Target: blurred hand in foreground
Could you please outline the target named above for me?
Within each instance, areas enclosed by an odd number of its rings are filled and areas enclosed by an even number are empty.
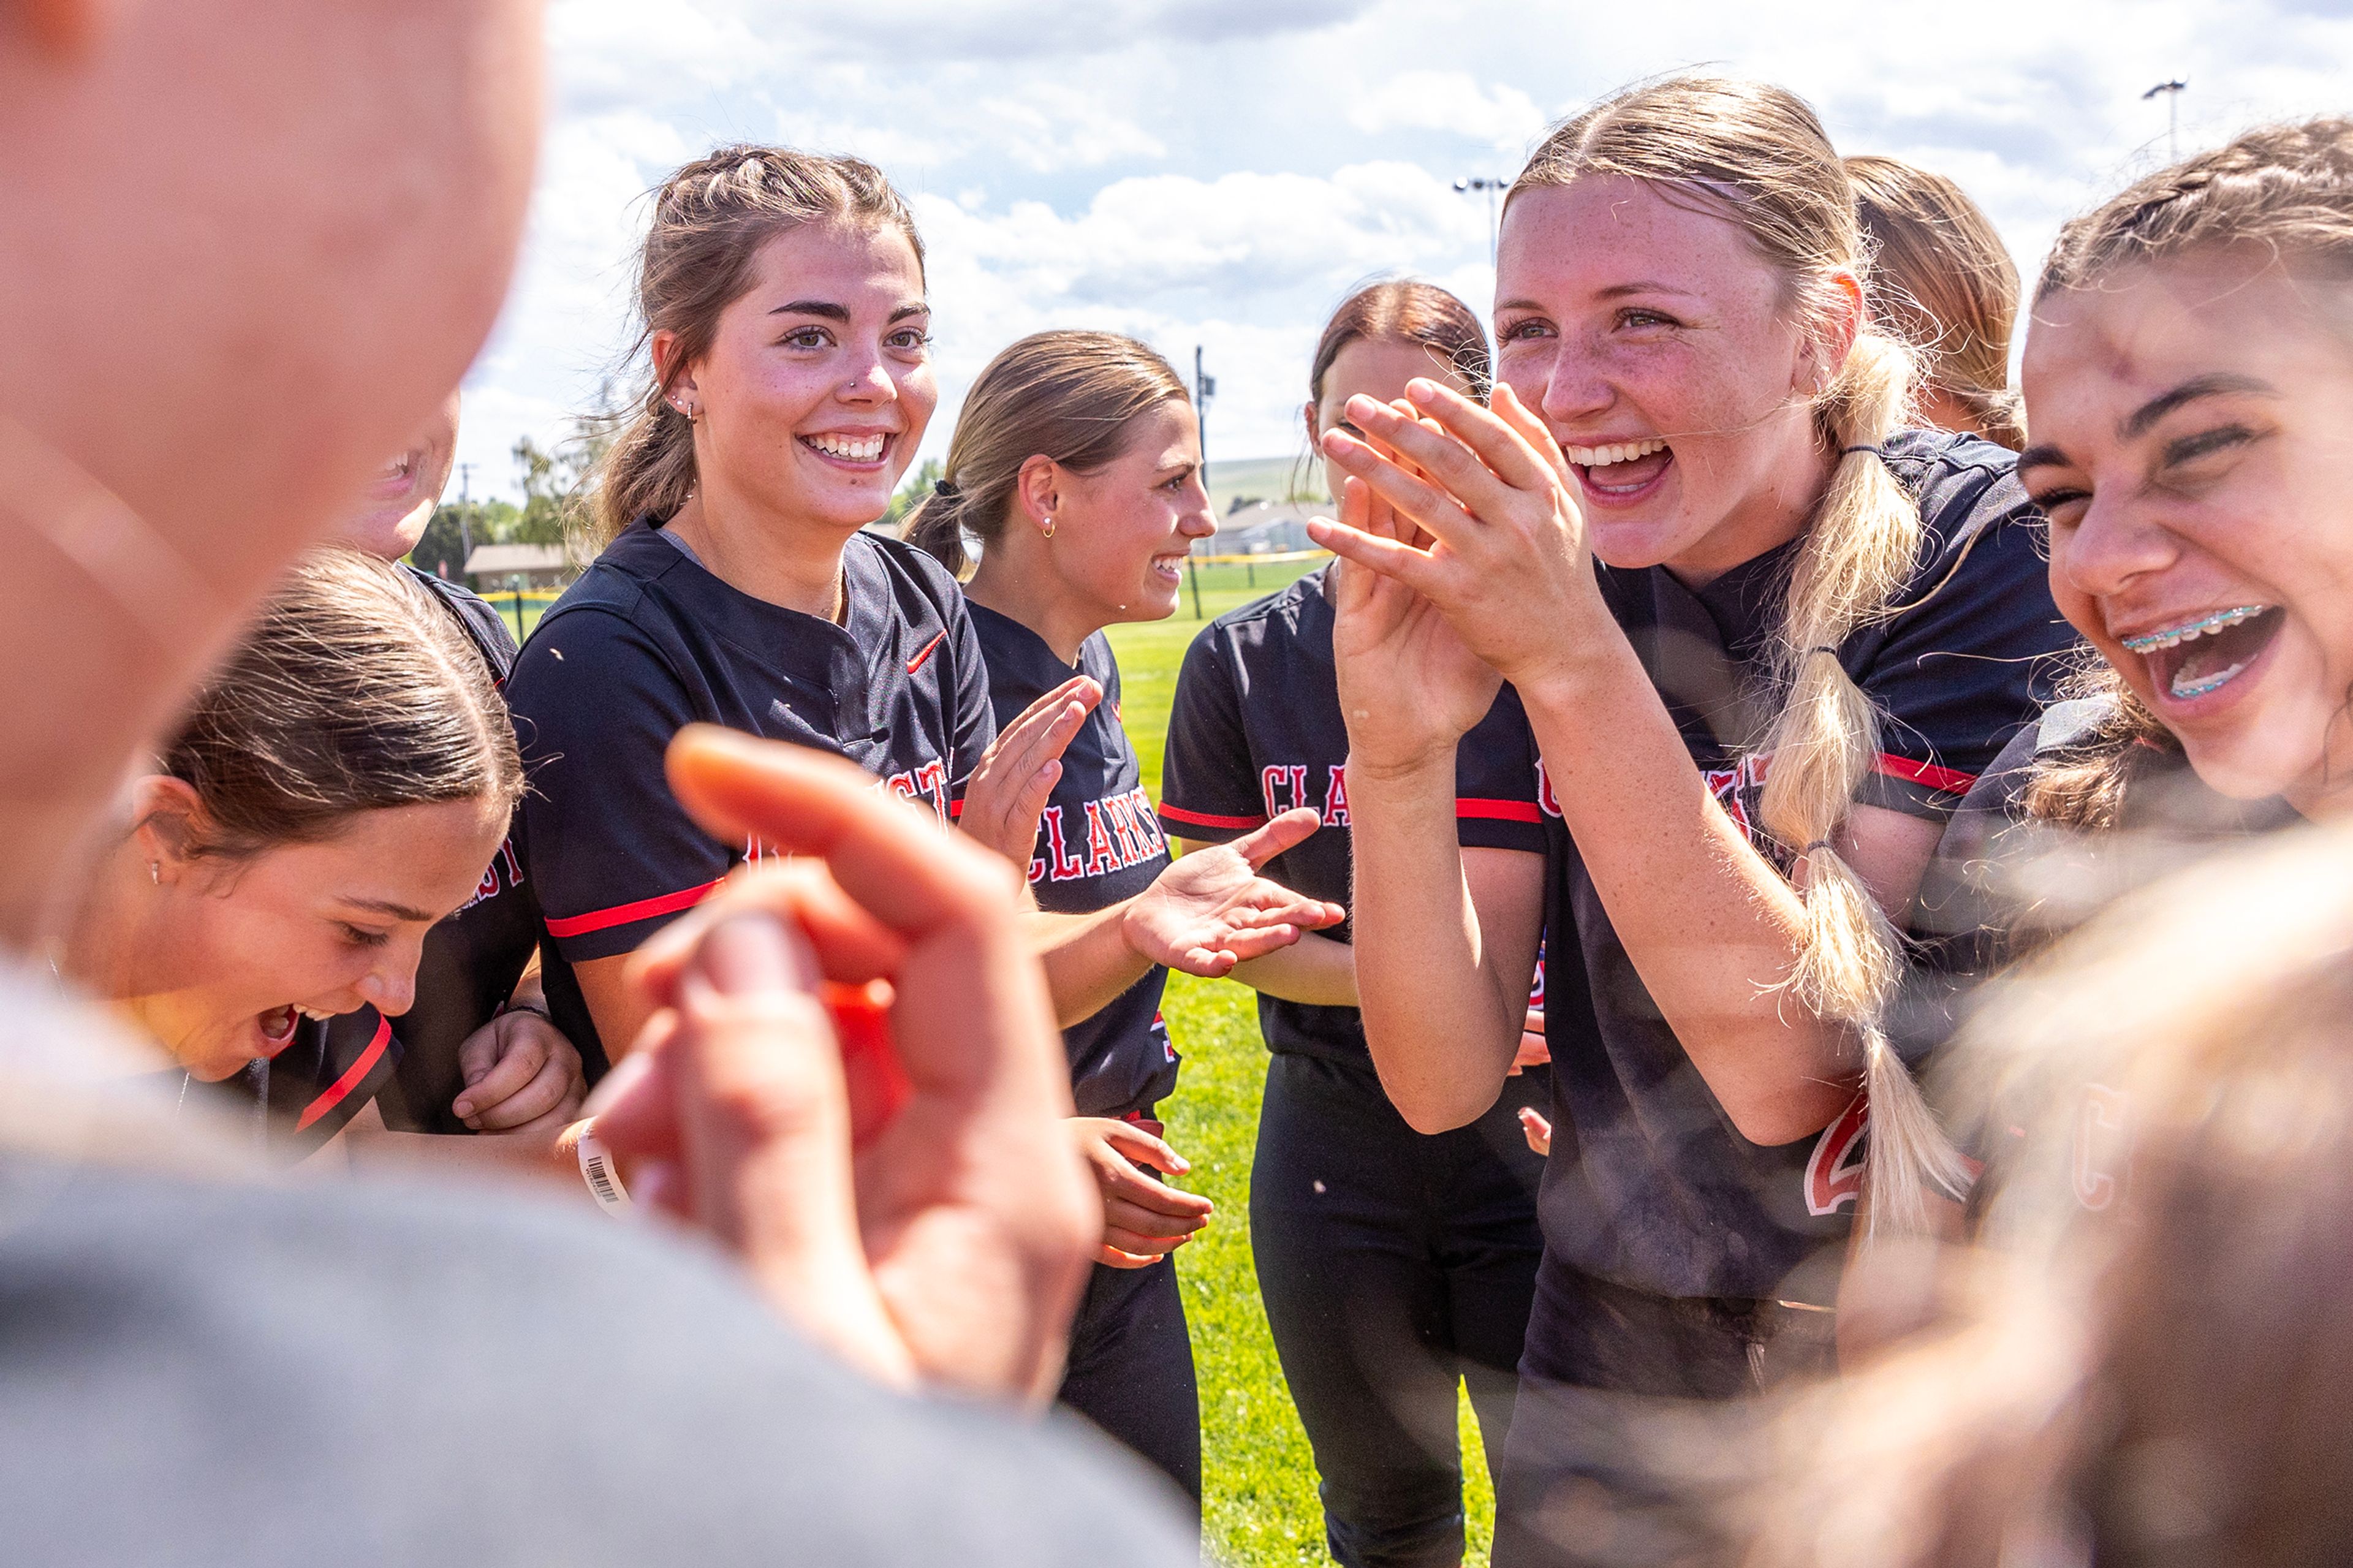
[[[637,1199],[687,1219],[734,1252],[778,1310],[847,1361],[890,1384],[1043,1401],[1059,1381],[1065,1331],[1102,1228],[1102,1203],[1060,1122],[1071,1114],[1066,1066],[1039,973],[1016,916],[1016,876],[1000,857],[948,835],[847,763],[809,751],[694,725],[672,742],[668,769],[679,798],[707,829],[727,839],[752,836],[794,858],[746,870],[636,955],[629,976],[656,1011],[637,1049],[591,1100],[597,1136],[616,1153]],[[823,980],[854,986],[880,979],[892,987],[889,1023],[904,1100],[853,1148],[852,1127],[878,1120],[856,1102],[864,1080],[846,1078],[834,1025],[818,994]]]

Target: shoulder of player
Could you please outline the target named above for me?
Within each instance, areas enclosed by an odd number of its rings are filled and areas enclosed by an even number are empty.
[[[1320,601],[1322,594],[1320,572],[1296,579],[1293,583],[1212,619],[1197,638],[1195,646],[1210,641],[1238,660],[1261,648],[1289,646],[1297,640],[1300,622],[1311,595]]]
[[[1981,437],[1942,431],[1904,430],[1889,437],[1883,447],[1888,470],[1917,500],[1925,534],[1923,557],[1957,550],[1984,531],[2041,520],[2016,475],[2016,453]]]
[[[944,626],[956,617],[965,605],[960,585],[952,573],[929,553],[901,540],[872,530],[861,530],[849,540],[844,551],[868,551],[903,612]]]

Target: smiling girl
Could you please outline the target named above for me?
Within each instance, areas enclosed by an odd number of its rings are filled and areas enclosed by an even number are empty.
[[[1923,893],[1924,911],[1943,932],[1946,966],[1968,978],[1999,967],[2150,876],[2248,833],[2340,814],[2348,798],[2353,658],[2353,546],[2336,520],[2353,480],[2353,121],[2322,120],[2260,131],[2148,177],[2063,229],[2039,282],[2024,365],[2032,435],[2019,473],[2050,519],[2050,583],[2056,604],[2100,656],[2072,679],[2073,695],[2010,744],[1949,826]]]
[[[167,1048],[191,1082],[242,1079],[259,1102],[285,1114],[260,1129],[274,1149],[305,1153],[341,1130],[394,1071],[399,1054],[385,1019],[408,1011],[427,931],[474,896],[522,790],[522,772],[502,707],[487,672],[454,621],[397,568],[344,552],[324,552],[300,565],[225,667],[201,690],[154,770],[131,786],[127,826],[95,867],[59,955],[59,972],[118,1005]],[[345,1014],[375,1018],[373,1032],[329,1031],[329,1021]],[[271,1070],[290,1056],[298,1070]]]
[[[975,383],[960,416],[941,486],[911,519],[907,537],[955,571],[965,569],[967,533],[986,547],[965,589],[1000,722],[1083,675],[1106,694],[1065,748],[1026,873],[1041,908],[1078,915],[1121,908],[1215,907],[1261,864],[1317,830],[1316,814],[1295,811],[1232,843],[1171,861],[1120,714],[1120,674],[1103,627],[1171,616],[1192,542],[1217,531],[1201,476],[1198,423],[1182,381],[1159,355],[1135,340],[1106,332],[1062,331],[1034,334],[1000,352]],[[1179,1061],[1158,1011],[1166,969],[1137,963],[1110,972],[1115,993],[1064,1030],[1077,1113],[1069,1128],[1100,1187],[1106,1237],[1075,1323],[1060,1398],[1159,1468],[1199,1506],[1201,1468],[1198,1387],[1172,1255],[1210,1221],[1211,1204],[1155,1178],[1190,1168],[1162,1138],[1156,1106],[1175,1089]]]
[[[1493,411],[1426,380],[1408,388],[1414,416],[1363,398],[1348,408],[1366,439],[1327,433],[1324,447],[1351,476],[1341,522],[1314,532],[1367,572],[1345,574],[1335,645],[1350,735],[1359,987],[1368,1042],[1392,1099],[1417,1127],[1457,1126],[1491,1105],[1512,1062],[1539,927],[1576,931],[1583,963],[1551,954],[1548,1013],[1573,986],[1590,1001],[1599,1043],[1554,1060],[1556,1144],[1540,1205],[1546,1245],[1499,1499],[1498,1563],[1556,1560],[1584,1477],[1607,1481],[1615,1456],[1595,1441],[1596,1403],[1616,1394],[1725,1397],[1828,1360],[1830,1282],[1856,1190],[1866,1079],[1873,1165],[1890,1214],[1907,1219],[1959,1171],[1883,1028],[1915,890],[1946,816],[2037,700],[2036,661],[2070,640],[2051,605],[2031,510],[2005,450],[1965,437],[1905,431],[1911,356],[1868,319],[1853,189],[1811,110],[1771,86],[1684,77],[1632,89],[1564,123],[1536,152],[1508,198],[1500,241]],[[1454,742],[1491,705],[1499,678],[1517,688],[1542,774],[1547,852],[1512,857],[1467,888],[1453,825]]]
[[[596,1070],[635,1043],[649,1011],[622,983],[627,956],[764,847],[709,835],[675,801],[663,756],[678,730],[699,721],[835,752],[1018,865],[1027,865],[1060,753],[1103,693],[1090,678],[1073,674],[998,732],[978,637],[953,576],[921,551],[865,528],[883,514],[937,405],[922,247],[907,204],[871,163],[765,147],[733,147],[682,167],[660,189],[640,260],[638,295],[652,373],[635,416],[607,453],[596,487],[597,559],[541,622],[520,658],[509,692],[534,786],[524,808],[530,869],[546,921],[545,984],[554,1020]],[[1204,903],[1034,919],[1030,927],[1065,1023],[1088,1016],[1159,961],[1215,973],[1297,935],[1291,918],[1314,910],[1245,874]]]

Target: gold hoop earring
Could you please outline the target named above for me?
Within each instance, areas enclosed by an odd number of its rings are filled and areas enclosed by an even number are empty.
[[[1050,539],[1054,536],[1056,530],[1055,520],[1051,514],[1048,514],[1042,519],[1042,533],[1044,538]]]

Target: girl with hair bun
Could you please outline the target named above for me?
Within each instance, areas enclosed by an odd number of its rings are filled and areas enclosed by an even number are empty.
[[[1409,413],[1359,397],[1323,447],[1349,475],[1340,521],[1314,530],[1347,559],[1335,631],[1358,869],[1354,913],[1364,1026],[1385,1085],[1409,1123],[1437,1131],[1484,1113],[1511,1068],[1539,930],[1576,932],[1549,956],[1548,1017],[1575,992],[1596,1039],[1554,1055],[1555,1147],[1540,1204],[1546,1245],[1498,1500],[1497,1563],[1559,1561],[1588,1483],[1614,1484],[1605,1406],[1622,1394],[1725,1398],[1827,1362],[1837,1256],[1860,1188],[1866,1113],[1875,1221],[1910,1228],[1967,1177],[1886,1032],[1915,892],[1946,817],[2042,693],[2036,671],[2071,639],[2050,604],[2033,514],[2005,449],[1968,437],[1907,431],[1912,356],[1870,320],[1853,186],[1810,108],[1767,85],[1681,76],[1629,89],[1562,124],[1540,146],[1507,197],[1499,247],[1498,380],[1492,411],[1430,379],[1408,387]],[[1467,887],[1452,808],[1455,743],[1491,707],[1504,679],[1524,705],[1548,842]]]
[[[1271,1330],[1316,1463],[1329,1551],[1345,1568],[1462,1561],[1465,1521],[1457,1409],[1466,1385],[1492,1470],[1502,1461],[1541,1246],[1534,1201],[1543,1163],[1524,1139],[1519,1115],[1548,1102],[1546,1068],[1525,1070],[1472,1124],[1430,1137],[1413,1130],[1388,1101],[1364,1038],[1349,934],[1344,927],[1238,968],[1235,977],[1258,988],[1260,1022],[1270,1053],[1250,1183],[1251,1248]],[[1333,666],[1333,566],[1217,619],[1191,645],[1178,679],[1164,763],[1162,816],[1170,833],[1196,845],[1230,841],[1287,806],[1314,805],[1329,829],[1286,851],[1270,869],[1286,886],[1340,900],[1351,896],[1349,806],[1343,776],[1349,745]],[[1485,331],[1468,306],[1435,284],[1398,279],[1358,289],[1334,311],[1313,357],[1304,416],[1310,438],[1346,425],[1345,405],[1359,394],[1388,404],[1420,375],[1483,399],[1492,376]],[[1507,693],[1457,748],[1454,816],[1466,859],[1544,847],[1525,740]]]
[[[523,782],[512,735],[491,675],[457,621],[399,567],[332,549],[299,563],[225,664],[200,688],[153,770],[132,785],[127,822],[97,860],[58,954],[59,973],[113,1002],[173,1053],[183,1084],[232,1082],[273,1113],[255,1122],[258,1138],[280,1157],[302,1158],[350,1126],[393,1078],[402,1054],[388,1019],[408,1012],[428,931],[474,896],[502,840]],[[576,1090],[525,1130],[541,1146],[552,1140],[579,1100]]]
[[[676,171],[659,190],[638,265],[638,299],[651,371],[633,415],[608,448],[596,479],[593,564],[541,621],[520,657],[509,691],[534,785],[524,808],[530,867],[545,921],[545,988],[555,1022],[594,1068],[632,1047],[650,1007],[623,979],[628,956],[764,847],[707,833],[674,798],[663,760],[674,734],[697,721],[822,749],[862,765],[889,789],[1018,863],[1026,862],[1060,752],[1102,693],[1075,674],[998,732],[979,643],[954,578],[924,552],[865,527],[883,514],[936,405],[922,247],[909,206],[875,167],[858,159],[736,145]],[[1245,878],[1211,904],[1151,910],[1164,919],[1036,917],[1035,939],[1066,1021],[1085,1015],[1156,961],[1213,972],[1296,934],[1282,891]]]
[[[1926,426],[1979,436],[2016,451],[2025,445],[2019,395],[2010,386],[2010,347],[2021,289],[2017,270],[1988,216],[1954,181],[1896,158],[1860,154],[1843,160],[1857,194],[1857,212],[1871,250],[1866,304],[1873,318],[1913,345],[1917,415]]]
[[[906,537],[955,572],[967,569],[966,535],[984,547],[965,590],[997,714],[1005,722],[1079,677],[1105,693],[1066,745],[1025,864],[1028,886],[1041,909],[1082,918],[1166,919],[1170,910],[1212,908],[1321,825],[1314,812],[1291,812],[1226,845],[1172,862],[1120,717],[1120,675],[1103,627],[1173,615],[1191,544],[1217,529],[1201,478],[1198,424],[1182,381],[1159,355],[1139,342],[1106,331],[1055,331],[1027,337],[997,354],[967,394],[937,490],[910,518]],[[1138,962],[1101,970],[1083,1012],[1064,1028],[1076,1114],[1068,1126],[1102,1193],[1106,1234],[1075,1322],[1059,1398],[1158,1468],[1199,1507],[1202,1485],[1198,1386],[1172,1255],[1211,1220],[1209,1201],[1166,1185],[1153,1172],[1181,1175],[1188,1165],[1163,1139],[1157,1107],[1175,1089],[1179,1061],[1158,1010],[1166,969]],[[1306,925],[1332,924],[1341,913],[1308,899],[1293,915]]]

